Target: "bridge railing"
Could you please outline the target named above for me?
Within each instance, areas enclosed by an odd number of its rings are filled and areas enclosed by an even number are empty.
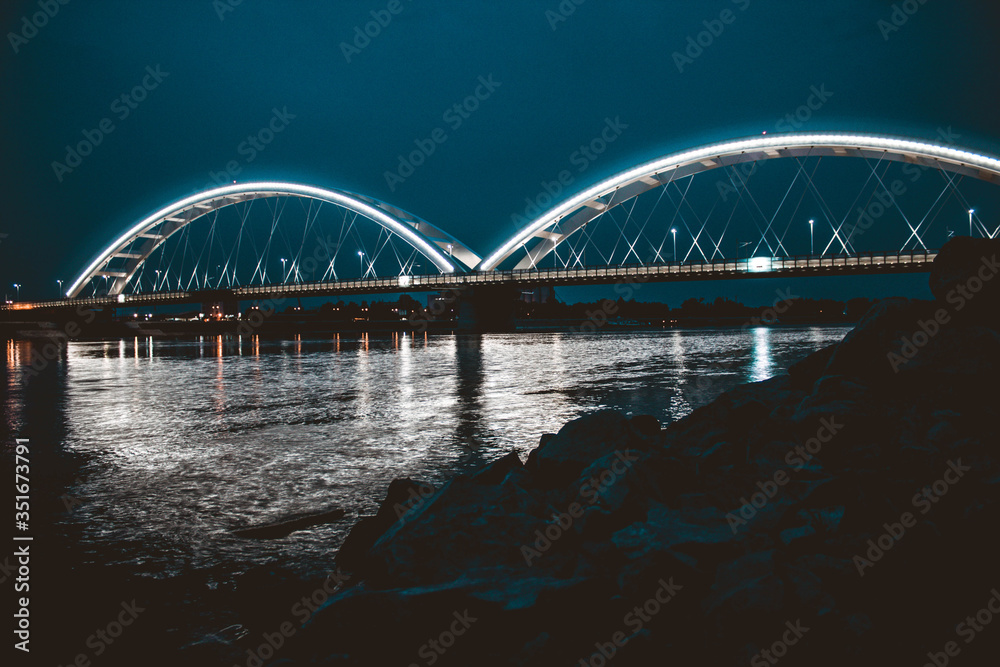
[[[717,276],[808,271],[814,269],[819,272],[907,265],[926,267],[937,257],[937,250],[899,253],[861,253],[846,255],[769,257],[703,262],[677,262],[598,267],[517,269],[445,274],[415,275],[306,283],[278,284],[235,287],[222,292],[239,300],[262,299],[342,293],[429,291],[454,289],[482,285],[547,283],[556,282],[602,282],[612,279],[639,277],[653,278],[674,275],[682,276],[709,274]],[[136,307],[148,305],[186,303],[217,300],[219,292],[173,291],[125,295],[118,295],[34,302],[11,302],[0,305],[0,310],[11,311],[47,308],[77,308]]]

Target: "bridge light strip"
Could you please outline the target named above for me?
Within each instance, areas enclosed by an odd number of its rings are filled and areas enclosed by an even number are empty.
[[[384,226],[405,239],[432,261],[444,273],[454,273],[455,267],[441,252],[426,241],[424,237],[411,227],[377,207],[345,193],[311,186],[280,182],[259,182],[225,186],[195,194],[159,210],[139,222],[106,247],[73,283],[65,294],[69,298],[89,280],[100,266],[105,265],[119,249],[135,240],[138,235],[152,228],[185,209],[199,206],[202,202],[235,194],[271,193],[282,196],[297,195],[335,203],[354,211]]]
[[[493,270],[514,251],[537,234],[563,217],[624,185],[657,173],[708,159],[752,151],[766,151],[770,149],[809,148],[845,148],[881,150],[898,154],[942,159],[949,162],[974,166],[1000,177],[1000,159],[990,156],[916,140],[877,135],[853,134],[811,134],[789,133],[724,142],[665,156],[618,174],[597,184],[550,210],[532,222],[479,264],[478,270]]]

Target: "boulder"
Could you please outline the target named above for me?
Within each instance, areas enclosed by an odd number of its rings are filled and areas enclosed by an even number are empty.
[[[394,479],[390,484],[385,497],[375,516],[361,517],[354,525],[338,551],[336,559],[337,565],[349,571],[362,567],[366,561],[366,554],[378,539],[394,524],[409,511],[414,509],[432,495],[436,491],[429,485],[407,479]]]
[[[996,574],[992,527],[1000,521],[1000,462],[994,388],[1000,371],[1000,335],[991,319],[999,310],[985,286],[947,324],[927,325],[975,276],[986,285],[984,257],[995,252],[996,242],[956,239],[943,249],[930,279],[935,301],[888,299],[873,306],[846,339],[793,365],[788,375],[739,387],[664,429],[651,417],[601,411],[582,417],[543,437],[524,465],[514,453],[426,493],[408,479],[394,482],[377,515],[358,522],[337,558],[358,570],[350,586],[337,592],[287,648],[286,657],[300,664],[428,664],[419,649],[466,609],[480,620],[434,664],[604,664],[619,666],[653,664],[764,664],[760,654],[793,627],[810,627],[805,641],[788,648],[788,664],[923,664],[957,620],[975,610],[968,597]],[[907,511],[918,523],[888,543],[883,535]],[[677,600],[656,601],[658,587],[677,578]],[[923,512],[914,501],[926,488],[943,493]],[[947,588],[914,585],[942,571],[949,576]],[[964,475],[944,488],[939,479],[960,460]],[[918,349],[896,364],[907,340]],[[860,569],[858,556],[870,554],[874,561]],[[384,627],[393,627],[392,641],[384,641]],[[625,644],[607,644],[620,631]],[[891,544],[879,555],[871,544]]]
[[[594,461],[608,454],[646,446],[651,429],[648,420],[633,421],[620,412],[607,410],[583,416],[568,423],[554,436],[543,439],[540,445],[529,454],[525,467],[534,482],[544,487],[563,486],[578,477],[582,471]]]
[[[939,302],[952,306],[958,316],[995,326],[1000,305],[1000,263],[1000,238],[994,239],[963,237],[955,237],[943,246],[933,264],[929,280],[929,288]],[[958,309],[959,304],[963,304],[962,309]]]

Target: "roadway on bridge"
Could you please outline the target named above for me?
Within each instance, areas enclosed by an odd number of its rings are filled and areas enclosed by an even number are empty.
[[[547,268],[424,275],[408,275],[369,279],[260,285],[208,291],[180,291],[117,295],[33,302],[16,302],[3,304],[2,309],[10,316],[14,311],[35,310],[58,310],[85,307],[133,308],[157,305],[192,304],[223,300],[256,301],[283,298],[385,293],[460,291],[481,286],[533,287],[542,286],[601,285],[620,283],[758,279],[781,277],[811,277],[929,272],[937,254],[936,250],[915,252],[773,258],[755,258],[715,262],[667,263],[610,267]]]

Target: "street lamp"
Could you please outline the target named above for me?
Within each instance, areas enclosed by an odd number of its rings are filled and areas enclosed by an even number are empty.
[[[809,219],[810,233],[810,256],[814,254],[814,219]]]
[[[281,258],[280,260],[282,263],[283,270],[282,271],[282,283],[285,282],[286,275],[285,271],[285,267],[287,260],[286,258]]]
[[[359,257],[359,267],[362,273],[362,279],[364,276],[364,261],[363,263],[364,252],[359,250],[357,253]]]
[[[969,213],[970,229],[970,237],[973,236],[973,216],[975,212],[975,209],[971,209],[967,212]]]
[[[17,292],[15,293],[17,294],[16,299],[17,300],[19,301],[19,289],[21,285],[16,283],[12,285],[16,288]]]
[[[676,262],[678,261],[677,256],[677,249],[676,244],[677,238],[676,236],[677,232],[677,228],[673,228],[670,230],[673,236],[673,249],[674,261]]]
[[[57,279],[56,281],[58,284],[60,297],[62,297],[63,296],[62,287],[63,280]]]

